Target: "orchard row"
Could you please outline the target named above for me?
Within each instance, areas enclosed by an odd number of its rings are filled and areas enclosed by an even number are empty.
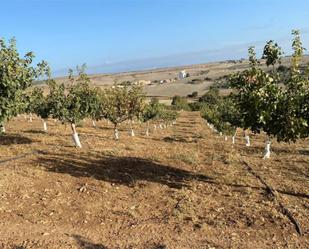
[[[14,40],[10,41],[8,47],[2,39],[0,46],[0,124],[3,130],[5,123],[15,116],[22,113],[35,114],[42,118],[44,130],[47,130],[46,119],[51,118],[58,120],[62,123],[70,124],[73,133],[72,135],[76,147],[81,147],[81,145],[78,134],[76,130],[76,124],[86,118],[90,118],[94,121],[106,119],[114,124],[114,131],[115,139],[119,139],[117,126],[121,123],[129,119],[131,125],[133,120],[139,120],[145,122],[149,125],[149,120],[156,120],[166,126],[176,120],[178,113],[155,100],[146,103],[145,98],[141,86],[136,85],[126,82],[120,85],[115,85],[111,88],[103,90],[97,87],[91,86],[89,77],[85,72],[85,66],[77,67],[78,75],[74,78],[72,69],[69,72],[69,82],[63,83],[58,83],[54,80],[50,78],[50,70],[46,62],[41,62],[35,67],[32,66],[33,53],[28,53],[22,59],[18,54]],[[45,87],[32,87],[34,80],[43,79]],[[132,135],[134,135],[133,129],[131,129]],[[149,130],[145,132],[148,134]]]
[[[263,70],[260,63],[257,59],[254,47],[249,47],[249,54],[250,68],[241,72],[236,73],[230,77],[230,84],[233,90],[229,96],[225,97],[219,97],[214,90],[208,92],[204,97],[204,104],[201,109],[201,114],[208,122],[209,127],[219,132],[226,134],[235,134],[237,128],[241,128],[245,131],[250,130],[254,133],[259,133],[263,132],[267,134],[264,158],[265,159],[270,157],[270,147],[271,139],[275,139],[279,142],[295,142],[300,139],[304,139],[308,137],[309,131],[309,65],[305,66],[301,66],[305,48],[302,47],[299,31],[293,29],[292,33],[294,36],[292,47],[294,52],[291,58],[291,67],[284,75],[280,70],[282,52],[278,44],[271,40],[265,45],[262,58],[266,62],[267,69]],[[249,135],[246,135],[247,145],[250,145]]]

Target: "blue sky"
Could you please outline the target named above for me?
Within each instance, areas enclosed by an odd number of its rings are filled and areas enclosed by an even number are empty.
[[[290,54],[291,29],[296,28],[301,29],[304,46],[309,48],[309,4],[307,0],[149,0],[0,0],[1,5],[0,26],[0,37],[9,38],[15,35],[21,54],[30,50],[35,52],[37,60],[45,59],[49,62],[55,75],[64,74],[68,68],[86,62],[90,73],[123,71],[170,66],[174,66],[245,57],[248,45],[256,45],[259,51],[267,40],[274,39],[282,46],[286,53]]]

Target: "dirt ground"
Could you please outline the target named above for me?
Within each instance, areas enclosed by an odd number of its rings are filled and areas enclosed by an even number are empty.
[[[77,149],[73,147],[70,128],[50,120],[48,122],[49,133],[42,132],[42,122],[37,118],[30,124],[21,116],[9,122],[6,126],[7,133],[0,138],[0,248],[26,249],[31,248],[62,248],[155,249],[174,248],[179,249],[260,248],[309,248],[309,140],[290,145],[273,143],[271,160],[262,161],[264,135],[251,135],[252,147],[246,147],[240,131],[235,145],[209,130],[197,112],[182,112],[177,124],[166,129],[151,130],[151,136],[145,137],[145,125],[136,124],[136,137],[129,137],[127,124],[122,124],[120,131],[120,141],[113,141],[113,128],[104,121],[98,123],[98,128],[92,128],[90,120],[78,127],[83,148]],[[278,199],[271,196],[263,183],[246,168],[246,163],[273,188],[278,191]],[[285,206],[299,223],[303,235],[299,236],[295,226],[280,207],[279,202]]]

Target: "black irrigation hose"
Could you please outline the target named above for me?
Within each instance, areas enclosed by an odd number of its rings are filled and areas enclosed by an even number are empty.
[[[0,164],[3,164],[7,162],[14,161],[19,159],[24,158],[31,155],[41,154],[45,154],[44,153],[43,151],[36,150],[34,150],[28,153],[25,153],[17,156],[5,159],[0,160]]]
[[[281,213],[287,216],[289,219],[294,225],[296,230],[301,237],[302,235],[302,230],[299,223],[293,215],[288,209],[289,208],[285,207],[283,203],[279,201],[278,196],[278,192],[275,190],[258,174],[254,170],[245,160],[242,160],[242,161],[246,166],[247,170],[261,182],[266,188],[268,192],[272,195],[279,206]]]

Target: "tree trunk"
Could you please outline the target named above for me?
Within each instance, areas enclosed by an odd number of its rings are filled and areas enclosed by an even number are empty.
[[[245,136],[246,142],[246,146],[250,147],[248,146],[252,145],[250,143],[250,139],[249,135],[247,135]]]
[[[115,125],[114,130],[114,136],[115,140],[119,140],[119,133],[117,127],[117,125]]]
[[[33,120],[32,113],[30,113],[29,122],[32,122]]]
[[[1,124],[1,133],[5,133],[6,131],[4,124]]]
[[[247,136],[245,129],[243,133],[244,133],[244,135],[246,142],[246,146],[248,146],[248,148],[251,144],[250,143],[250,138],[248,134]]]
[[[271,150],[270,152],[271,142],[269,137],[268,137],[265,144],[265,153],[263,159],[269,159],[270,157]]]
[[[114,134],[115,140],[119,140],[119,133],[117,128],[114,129]]]
[[[47,124],[46,120],[43,119],[43,128],[44,132],[47,132]]]
[[[133,136],[131,137],[135,136],[134,131],[132,126],[133,122],[133,120],[130,120],[130,136]]]
[[[131,127],[130,134],[130,136],[134,137],[135,135],[134,131]]]
[[[96,120],[92,120],[92,124],[94,128],[97,128],[95,121]]]
[[[225,136],[224,139],[226,142],[228,140],[227,136]]]
[[[154,125],[154,131],[158,130],[157,129],[157,127],[155,123]]]
[[[146,132],[146,136],[149,136],[149,121],[147,121],[147,127]]]
[[[80,141],[78,134],[76,131],[76,128],[74,123],[71,123],[71,128],[73,132],[72,136],[73,140],[74,143],[77,148],[81,148],[82,147]]]

